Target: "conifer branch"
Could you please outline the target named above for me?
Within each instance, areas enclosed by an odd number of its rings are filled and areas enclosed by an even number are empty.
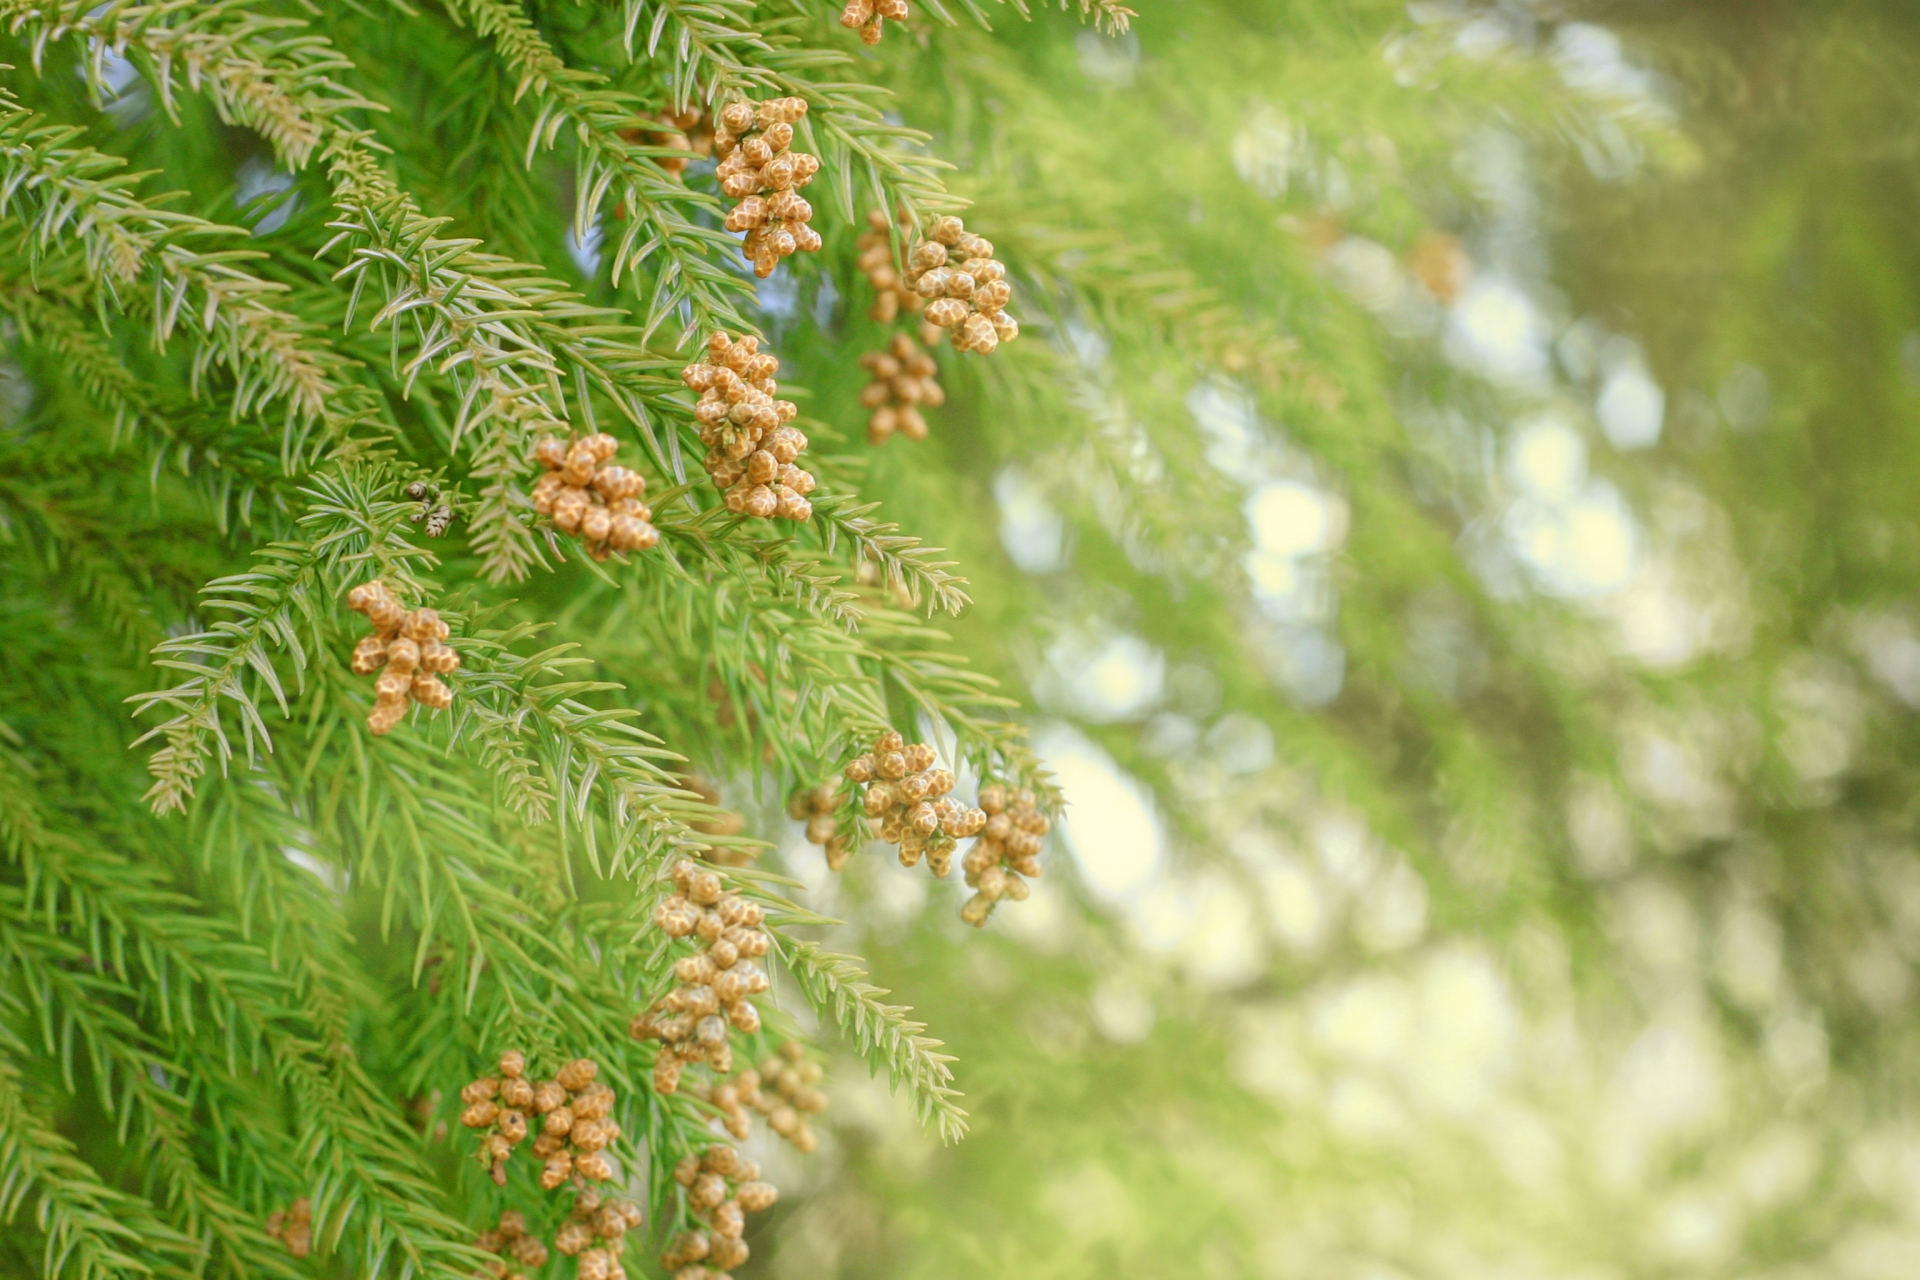
[[[47,277],[58,267],[48,263],[36,284],[0,269],[0,310],[15,320],[26,355],[39,357],[29,375],[38,383],[72,386],[107,418],[107,449],[85,455],[85,479],[100,485],[127,468],[122,448],[134,440],[146,445],[148,486],[157,490],[164,472],[171,468],[192,479],[224,532],[234,520],[250,522],[257,508],[280,511],[292,486],[278,442],[261,436],[255,424],[237,418],[229,395],[203,394],[198,400],[160,393],[133,373],[113,349],[94,320],[104,299],[84,280],[62,285]],[[60,476],[73,481],[76,459],[67,459]],[[137,318],[144,292],[123,309]]]
[[[794,942],[781,949],[782,960],[813,1007],[840,1026],[876,1073],[884,1070],[895,1089],[904,1085],[923,1125],[936,1128],[943,1142],[957,1142],[967,1131],[967,1114],[958,1104],[959,1092],[952,1087],[951,1056],[940,1051],[943,1042],[925,1036],[926,1025],[910,1018],[911,1009],[882,1002],[889,992],[866,982],[867,974],[852,959],[823,951],[817,942]]]
[[[19,477],[0,478],[0,507],[29,516],[45,534],[48,576],[62,580],[63,586],[89,605],[114,633],[143,654],[162,638],[160,627],[143,606],[142,591],[112,541],[103,537],[96,522],[53,497],[33,490]]]
[[[150,288],[154,296],[153,339],[163,346],[184,318],[195,349],[195,385],[213,363],[225,364],[237,379],[232,411],[237,415],[262,413],[277,404],[284,405],[283,454],[290,469],[304,452],[308,429],[319,422],[329,443],[340,441],[368,410],[340,378],[348,363],[302,319],[272,304],[287,291],[284,285],[259,279],[238,265],[265,255],[245,249],[194,250],[184,240],[246,234],[193,216],[143,203],[130,190],[139,175],[122,174],[123,160],[71,144],[81,130],[44,124],[0,89],[0,217],[14,217],[27,228],[35,256],[45,255],[71,235],[81,243],[88,275],[116,303],[121,289]]]
[[[305,1127],[299,1151],[286,1156],[276,1180],[297,1185],[311,1179],[316,1217],[330,1246],[350,1227],[365,1239],[369,1276],[381,1270],[376,1260],[397,1249],[405,1270],[452,1278],[462,1273],[464,1229],[430,1207],[437,1195],[392,1120],[392,1109],[352,1063],[344,1010],[324,994],[334,980],[308,956],[295,966],[296,982],[272,973],[257,951],[227,936],[222,925],[195,913],[193,901],[155,887],[152,874],[94,848],[83,852],[51,832],[22,785],[18,764],[0,754],[0,839],[26,875],[26,887],[0,886],[0,940],[39,1005],[48,1049],[59,1046],[67,1073],[75,1029],[88,1050],[103,1102],[127,1121],[138,1115],[151,1175],[163,1181],[189,1232],[211,1231],[220,1238],[238,1272],[270,1268],[293,1275],[248,1214],[229,1202],[196,1166],[180,1098],[161,1082],[192,1062],[203,1090],[248,1067],[231,1056],[223,1063],[196,1050],[196,1017],[204,1016],[250,1045],[268,1045],[277,1077],[292,1094]],[[146,1030],[117,1009],[115,997],[134,998],[137,992],[161,995],[157,1016],[176,1053],[166,1060],[145,1048]],[[36,913],[50,925],[59,917],[90,947],[31,928]],[[320,1037],[311,1039],[285,1024],[286,1011],[298,1008],[310,1018]],[[298,947],[305,924],[281,942]]]
[[[38,1190],[32,1223],[45,1238],[42,1273],[48,1277],[70,1277],[74,1280],[111,1280],[129,1275],[149,1275],[172,1270],[157,1254],[173,1254],[188,1266],[196,1250],[194,1242],[162,1224],[147,1202],[103,1184],[97,1173],[74,1154],[74,1145],[34,1109],[25,1094],[19,1072],[5,1056],[0,1056],[0,1222],[12,1223],[23,1203]]]
[[[857,205],[906,209],[917,222],[961,206],[947,194],[939,176],[950,165],[926,153],[927,133],[887,122],[881,105],[889,96],[885,90],[860,82],[815,80],[813,71],[848,65],[852,60],[840,50],[804,47],[790,29],[805,18],[768,18],[756,12],[755,0],[623,0],[625,38],[629,59],[637,57],[635,42],[651,64],[664,60],[667,85],[676,107],[718,102],[730,97],[796,96],[807,100],[811,109],[800,125],[807,149],[818,154],[844,217],[853,221]]]
[[[571,133],[579,147],[573,234],[583,240],[617,183],[619,206],[628,225],[613,253],[612,278],[617,286],[623,274],[631,274],[638,290],[644,264],[650,264],[653,287],[646,303],[642,340],[674,313],[683,309],[687,318],[675,346],[684,348],[699,335],[721,329],[751,329],[738,304],[753,295],[747,280],[712,260],[709,253],[724,259],[738,250],[737,239],[718,228],[693,221],[680,210],[681,205],[718,216],[719,204],[713,197],[692,190],[654,161],[659,148],[639,145],[622,134],[657,123],[639,115],[634,96],[605,88],[605,75],[570,68],[536,30],[519,5],[501,0],[452,0],[449,9],[470,19],[479,33],[492,39],[509,66],[521,77],[515,100],[532,91],[544,104],[530,132],[528,162],[536,145],[551,148],[564,133]]]
[[[888,583],[897,585],[918,603],[923,593],[929,612],[936,608],[956,617],[971,603],[965,578],[949,571],[957,562],[936,559],[944,550],[923,545],[919,538],[901,533],[899,524],[871,518],[879,503],[860,503],[850,495],[831,495],[815,501],[815,512],[826,537],[829,553],[842,538],[852,542],[858,553],[879,565]]]
[[[409,385],[428,366],[467,378],[453,432],[455,447],[468,432],[484,427],[468,472],[482,485],[469,518],[472,540],[492,581],[517,580],[542,561],[527,523],[517,481],[537,435],[568,432],[562,361],[577,368],[633,422],[651,435],[647,401],[682,421],[685,409],[665,372],[672,363],[643,355],[645,333],[610,323],[619,313],[584,305],[576,294],[530,267],[481,251],[478,240],[439,238],[445,218],[429,218],[392,182],[369,149],[368,138],[335,115],[351,103],[313,91],[287,98],[323,114],[325,141],[317,154],[329,166],[340,216],[331,226],[353,246],[353,258],[335,277],[353,284],[348,321],[371,275],[386,302],[374,315],[374,327],[406,317],[413,328],[417,352],[402,365],[396,326],[393,365]],[[952,613],[965,606],[964,582],[892,528],[864,520],[870,506],[838,515],[824,494],[814,504],[834,528],[827,536],[851,535],[895,578]],[[277,84],[304,72],[301,66],[276,67],[269,51],[237,39],[210,54],[229,93],[257,74]],[[835,99],[844,118],[857,122],[878,114],[859,97]],[[889,172],[911,172],[899,154],[887,151]],[[876,177],[876,194],[888,206],[907,196],[888,193]],[[878,124],[861,137],[911,133]],[[147,29],[112,30],[123,39],[146,39]],[[782,78],[781,91],[801,94],[808,86]]]
[[[462,648],[467,661],[462,701],[452,728],[455,741],[470,730],[493,744],[494,759],[506,759],[522,796],[511,804],[529,821],[557,821],[562,850],[577,842],[597,874],[651,880],[678,856],[705,858],[717,845],[751,847],[753,842],[696,834],[693,823],[711,824],[724,815],[679,786],[665,765],[681,762],[651,735],[628,722],[634,713],[624,708],[598,710],[579,700],[585,696],[622,690],[617,683],[562,679],[566,669],[585,660],[569,657],[567,644],[522,659],[505,646],[531,632],[531,628],[492,637],[483,634]],[[603,851],[593,809],[597,797],[611,846]]]
[[[255,570],[215,580],[204,587],[205,608],[227,615],[206,630],[170,639],[154,648],[154,666],[184,673],[185,679],[170,688],[134,695],[136,714],[154,708],[170,709],[173,716],[136,739],[135,746],[161,736],[167,745],[154,752],[148,765],[155,779],[145,798],[157,814],[184,808],[212,753],[224,773],[236,750],[225,716],[230,709],[238,720],[238,737],[250,762],[257,748],[271,752],[273,739],[259,708],[260,698],[269,696],[284,716],[289,710],[289,694],[273,657],[285,653],[297,692],[310,661],[301,636],[317,637],[321,615],[346,588],[342,580],[349,566],[395,576],[393,586],[404,591],[413,588],[412,569],[431,560],[396,533],[407,509],[404,503],[365,504],[352,480],[317,477],[308,493],[314,505],[302,522],[317,527],[312,541],[274,544],[257,553]]]
[[[119,1115],[121,1143],[137,1120],[143,1179],[160,1185],[184,1235],[220,1245],[231,1271],[251,1265],[290,1275],[281,1258],[255,1258],[267,1242],[254,1220],[201,1171],[195,1156],[190,1100],[170,1087],[173,1080],[192,1081],[209,1105],[243,1114],[230,1078],[235,1062],[218,1063],[201,1052],[195,1029],[198,991],[213,1022],[235,1028],[250,1021],[236,993],[257,1003],[282,985],[267,975],[259,955],[226,937],[221,926],[194,913],[198,903],[163,890],[154,871],[97,848],[86,849],[49,828],[32,794],[26,766],[9,752],[0,752],[0,847],[24,875],[22,885],[0,885],[0,942],[38,1010],[48,1053],[58,1044],[63,1072],[72,1088],[71,1053],[76,1029],[87,1049],[103,1109]],[[171,1057],[162,1057],[123,1005],[155,1015],[171,1042]]]
[[[1079,15],[1083,21],[1091,21],[1100,32],[1109,35],[1119,35],[1127,32],[1135,11],[1114,0],[1078,0]],[[990,27],[990,20],[981,0],[959,0],[981,27]],[[940,0],[924,0],[928,8],[943,22],[950,26],[958,25]],[[1032,14],[1027,0],[994,0],[995,3],[1011,4],[1024,20],[1032,20]],[[1064,11],[1070,9],[1070,0],[1059,0],[1059,7]]]

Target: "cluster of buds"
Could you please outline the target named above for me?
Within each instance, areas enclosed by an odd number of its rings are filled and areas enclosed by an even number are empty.
[[[913,441],[926,438],[929,428],[918,406],[937,407],[944,403],[944,391],[936,380],[937,366],[934,359],[905,334],[896,334],[887,350],[867,353],[860,358],[860,364],[872,374],[873,380],[861,393],[861,404],[872,410],[868,424],[868,442],[879,446],[897,431]]]
[[[935,753],[928,743],[906,743],[900,733],[889,730],[877,740],[871,752],[855,759],[846,767],[845,776],[855,784],[867,784],[861,803],[879,839],[898,845],[901,864],[911,868],[925,855],[933,875],[943,877],[949,872],[956,840],[976,835],[986,824],[987,814],[954,801],[949,794],[956,782],[951,771],[934,767]]]
[[[797,791],[790,799],[788,811],[793,820],[805,822],[805,838],[813,844],[823,846],[829,869],[835,871],[843,870],[853,851],[852,839],[841,831],[837,812],[843,797],[830,783],[808,790]]]
[[[713,146],[721,158],[715,172],[725,196],[741,201],[725,217],[727,230],[746,233],[742,252],[760,278],[770,275],[779,261],[797,251],[818,252],[823,240],[809,224],[814,210],[798,192],[819,172],[820,160],[811,154],[789,150],[795,136],[794,124],[808,112],[805,99],[785,96],[756,104],[736,100],[721,110]]]
[[[626,1232],[640,1226],[643,1219],[640,1207],[629,1201],[603,1197],[592,1187],[580,1191],[567,1222],[562,1225],[555,1238],[555,1248],[562,1254],[578,1257],[578,1280],[625,1280],[626,1274],[620,1260],[624,1250]]]
[[[750,997],[769,990],[769,978],[755,960],[768,954],[771,939],[759,927],[765,918],[761,907],[725,889],[719,876],[684,859],[675,864],[671,874],[678,892],[664,900],[655,911],[654,922],[672,938],[697,937],[703,949],[676,961],[674,970],[679,986],[630,1021],[629,1032],[636,1039],[657,1039],[663,1042],[654,1067],[655,1092],[667,1096],[677,1091],[683,1066],[702,1061],[717,1074],[728,1074],[733,1067],[729,1027],[751,1035],[760,1028],[760,1014]]]
[[[509,1260],[530,1272],[546,1265],[550,1253],[542,1241],[528,1233],[524,1215],[517,1210],[504,1211],[496,1228],[481,1233],[475,1240],[475,1247],[498,1256],[498,1260],[485,1265],[485,1274],[496,1280],[526,1280],[525,1274],[509,1265]]]
[[[764,1059],[757,1069],[741,1073],[738,1081],[743,1101],[766,1116],[770,1128],[804,1154],[815,1151],[817,1141],[804,1116],[823,1112],[827,1106],[827,1096],[817,1087],[824,1073],[819,1064],[806,1056],[799,1041],[787,1041],[781,1045],[779,1055]]]
[[[540,1178],[542,1187],[551,1191],[570,1179],[576,1183],[609,1181],[614,1171],[604,1152],[620,1135],[620,1127],[611,1117],[616,1098],[611,1087],[595,1081],[597,1063],[587,1059],[575,1059],[561,1068],[554,1080],[541,1082],[532,1089],[532,1109],[542,1117],[542,1129],[533,1146],[533,1156],[545,1162]]]
[[[1050,828],[1050,820],[1038,810],[1033,792],[993,783],[980,789],[980,807],[988,816],[982,833],[961,863],[968,886],[977,891],[962,908],[962,919],[977,927],[983,926],[1001,897],[1020,902],[1029,896],[1027,880],[1041,875],[1039,859],[1043,838]]]
[[[499,1060],[499,1075],[482,1077],[463,1086],[460,1096],[464,1107],[461,1118],[463,1126],[484,1131],[475,1157],[487,1168],[496,1185],[505,1185],[505,1165],[512,1152],[528,1135],[527,1114],[534,1102],[534,1085],[525,1078],[525,1057],[519,1050],[508,1050]]]
[[[485,1130],[477,1156],[498,1186],[505,1184],[505,1165],[513,1150],[529,1135],[529,1112],[542,1117],[542,1129],[533,1146],[534,1157],[546,1163],[540,1178],[542,1186],[551,1191],[572,1177],[577,1181],[607,1181],[614,1173],[603,1151],[621,1132],[611,1117],[616,1096],[607,1085],[594,1083],[598,1064],[583,1058],[567,1063],[553,1080],[535,1083],[526,1078],[524,1053],[509,1049],[500,1059],[498,1076],[481,1077],[461,1090],[463,1126]]]
[[[605,433],[596,433],[570,441],[550,436],[537,444],[534,458],[547,469],[533,489],[532,500],[535,511],[552,519],[557,528],[580,537],[595,560],[605,560],[612,551],[645,551],[658,544],[659,531],[650,523],[652,512],[642,499],[647,482],[638,472],[609,462],[618,451],[618,440]]]
[[[423,481],[416,481],[407,485],[404,491],[407,498],[421,505],[409,518],[413,523],[423,524],[425,535],[430,538],[442,537],[451,525],[454,513],[450,505],[443,500],[437,486]]]
[[[312,1241],[312,1225],[311,1204],[305,1196],[295,1199],[289,1209],[272,1211],[265,1223],[265,1234],[281,1242],[295,1259],[304,1259],[310,1253]]]
[[[751,1112],[756,1111],[765,1117],[769,1127],[804,1155],[817,1149],[818,1139],[806,1122],[805,1115],[825,1111],[828,1099],[817,1086],[823,1074],[820,1065],[805,1057],[800,1043],[790,1040],[781,1046],[780,1055],[764,1059],[757,1069],[749,1067],[700,1095],[719,1110],[726,1130],[737,1140],[745,1141],[751,1131]]]
[[[779,1195],[774,1185],[759,1180],[759,1166],[727,1144],[714,1144],[703,1153],[686,1155],[675,1167],[674,1178],[686,1190],[689,1212],[705,1223],[706,1229],[681,1234],[662,1258],[662,1265],[674,1273],[674,1280],[719,1280],[722,1273],[745,1262],[750,1254],[744,1242],[745,1215],[772,1207]]]
[[[883,33],[883,20],[891,20],[903,24],[911,14],[907,0],[848,0],[839,20],[844,27],[857,30],[863,43],[871,46],[880,43]]]
[[[992,243],[965,230],[959,217],[945,216],[932,223],[929,238],[914,246],[908,257],[908,283],[926,302],[923,315],[928,322],[950,332],[955,350],[990,355],[1001,342],[1014,340],[1020,331],[1017,322],[1004,310],[1012,295],[1004,264],[994,259]]]
[[[740,1141],[746,1141],[751,1134],[751,1116],[745,1086],[750,1077],[757,1090],[758,1075],[750,1068],[730,1079],[717,1082],[709,1087],[691,1086],[690,1091],[698,1097],[714,1106],[720,1113],[723,1126],[731,1136]]]
[[[423,608],[410,613],[392,597],[382,581],[377,579],[352,589],[346,597],[350,608],[367,616],[376,631],[359,642],[352,655],[351,670],[360,675],[380,674],[376,684],[376,701],[366,723],[376,736],[390,732],[406,714],[410,699],[435,710],[447,709],[452,704],[453,692],[437,676],[456,670],[461,663],[456,652],[444,643],[450,631],[434,609]]]
[[[780,517],[802,523],[811,518],[812,508],[805,495],[814,489],[814,477],[794,463],[807,444],[806,435],[790,425],[798,410],[790,401],[776,400],[778,358],[759,351],[757,339],[748,334],[735,343],[724,330],[709,338],[707,362],[690,364],[681,373],[685,384],[701,396],[694,409],[703,443],[709,447],[702,465],[723,492],[728,510],[760,518]]]
[[[868,213],[868,230],[858,236],[856,265],[867,277],[876,294],[869,312],[870,319],[889,325],[903,314],[919,315],[926,301],[904,281],[895,262],[892,231],[887,215],[878,209]],[[938,341],[941,331],[934,327],[930,338],[924,331],[929,327],[923,324],[923,341]]]

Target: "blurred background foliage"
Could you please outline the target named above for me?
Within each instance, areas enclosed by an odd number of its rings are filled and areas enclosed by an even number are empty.
[[[840,1071],[833,1148],[771,1231],[776,1276],[1160,1275],[1298,1277],[1912,1276],[1920,1267],[1920,1137],[1911,1114],[1920,891],[1911,792],[1920,673],[1913,496],[1920,361],[1915,235],[1920,13],[1897,3],[1332,4],[1231,2],[1150,6],[1119,41],[1044,23],[938,34],[894,74],[909,119],[951,121],[934,142],[1005,252],[1052,284],[1045,336],[974,370],[924,446],[878,451],[868,491],[936,518],[979,588],[961,638],[1038,707],[1038,741],[1072,803],[1061,852],[1037,898],[963,938],[947,892],[869,858],[832,885],[811,848],[789,835],[787,862],[852,919],[885,984],[910,991],[962,1060],[973,1136],[941,1150],[856,1070]]]

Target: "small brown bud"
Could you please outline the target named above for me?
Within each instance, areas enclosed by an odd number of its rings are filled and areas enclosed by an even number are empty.
[[[699,1209],[709,1209],[719,1204],[726,1198],[726,1186],[724,1178],[716,1172],[702,1172],[695,1179],[689,1190],[689,1202]]]
[[[760,1181],[749,1181],[738,1187],[736,1194],[738,1202],[745,1211],[750,1213],[763,1211],[769,1208],[777,1201],[778,1191],[772,1184]]]
[[[744,1233],[745,1225],[744,1212],[738,1202],[729,1200],[719,1204],[713,1210],[710,1221],[715,1234],[722,1237],[738,1238]]]
[[[672,1096],[677,1090],[682,1068],[682,1061],[678,1055],[668,1050],[663,1050],[656,1060],[653,1077],[655,1092],[662,1096]]]
[[[498,1093],[500,1082],[494,1077],[484,1077],[464,1085],[460,1093],[461,1101],[469,1105],[492,1098]]]
[[[556,1075],[557,1082],[571,1092],[578,1092],[587,1088],[597,1073],[597,1064],[587,1059],[577,1059],[567,1063]]]
[[[750,1256],[750,1250],[741,1238],[720,1236],[715,1239],[710,1255],[709,1260],[716,1269],[726,1270],[737,1267],[745,1263]]]
[[[603,1083],[594,1083],[578,1093],[570,1104],[576,1121],[583,1119],[601,1119],[611,1114],[616,1099],[611,1088]]]

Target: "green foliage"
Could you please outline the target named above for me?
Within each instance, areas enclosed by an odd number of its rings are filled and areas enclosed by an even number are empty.
[[[619,1094],[616,1164],[648,1218],[625,1264],[638,1277],[690,1218],[672,1167],[716,1134],[718,1103],[654,1088],[655,1045],[627,1034],[689,952],[653,922],[675,862],[701,859],[765,912],[773,941],[763,1030],[734,1036],[743,1065],[802,1039],[830,1066],[821,1151],[805,1161],[761,1131],[750,1144],[784,1197],[753,1229],[754,1276],[1904,1274],[1911,1271],[1910,998],[1920,895],[1906,786],[1914,676],[1912,455],[1911,20],[1902,12],[1308,0],[922,1],[873,48],[840,25],[838,0],[468,0],[310,5],[278,0],[0,0],[0,1100],[0,1273],[473,1276],[476,1234],[514,1207],[549,1239],[564,1210],[523,1152],[497,1188],[459,1122],[458,1089],[516,1046],[540,1076],[587,1055]],[[785,811],[891,727],[936,744],[967,792],[991,778],[1031,788],[1065,829],[1032,896],[965,930],[955,891],[872,846],[835,875]],[[886,344],[854,246],[876,209],[917,231],[956,211],[1008,264],[1024,336],[984,359],[942,350],[931,438],[863,444],[860,356]],[[682,369],[716,329],[759,334],[810,441],[813,518],[799,527],[731,515],[707,480]],[[708,158],[670,143],[669,112],[795,94],[823,247],[758,282],[739,258]],[[595,562],[529,505],[536,440],[601,431],[647,476],[659,547]],[[453,705],[375,737],[346,592],[373,577],[451,627]],[[300,1196],[313,1208],[314,1256],[295,1259],[265,1224]],[[456,517],[430,540],[419,484]]]
[[[665,1232],[681,1214],[665,1172],[706,1133],[704,1103],[651,1092],[652,1048],[626,1038],[627,1016],[662,989],[673,954],[649,923],[666,868],[681,857],[752,860],[761,842],[718,833],[727,815],[688,790],[669,730],[723,778],[766,757],[770,787],[813,786],[888,725],[925,715],[968,767],[1045,785],[1004,698],[904,604],[957,615],[970,603],[954,565],[858,496],[859,459],[825,462],[812,526],[772,538],[687,481],[693,423],[674,374],[714,329],[753,330],[763,316],[720,228],[712,179],[671,174],[643,131],[659,111],[781,92],[810,101],[802,142],[822,154],[842,221],[874,202],[927,216],[952,207],[923,133],[886,121],[887,91],[809,6],[636,4],[627,13],[482,4],[381,11],[163,2],[4,7],[14,75],[0,103],[0,230],[11,341],[34,400],[6,434],[3,502],[10,625],[32,636],[9,653],[4,919],[4,1208],[33,1203],[45,1274],[299,1272],[263,1229],[270,1210],[307,1197],[324,1265],[365,1274],[466,1275],[478,1224],[528,1196],[523,1172],[504,1197],[458,1168],[444,1133],[457,1088],[507,1046],[525,1047],[540,1071],[591,1055],[619,1090],[628,1135],[617,1151]],[[630,432],[653,468],[662,550],[600,569],[534,524],[522,497],[535,439],[605,426]],[[743,868],[732,878],[771,912],[796,988],[951,1139],[964,1127],[947,1059],[909,1016],[803,934],[829,922],[790,900],[782,876]],[[369,690],[347,671],[347,589],[372,577],[449,621],[462,662],[454,711],[376,740],[362,724]],[[443,553],[417,542],[411,482],[444,485],[460,520]],[[236,217],[229,198],[240,162],[283,166],[293,189]],[[613,221],[625,226],[592,279],[543,265]],[[458,161],[481,182],[451,189],[434,129],[478,120]],[[491,588],[536,573],[571,586],[516,603]],[[434,84],[435,116],[400,119],[420,84]],[[745,713],[721,732],[709,679]],[[144,798],[127,765],[146,759]]]

